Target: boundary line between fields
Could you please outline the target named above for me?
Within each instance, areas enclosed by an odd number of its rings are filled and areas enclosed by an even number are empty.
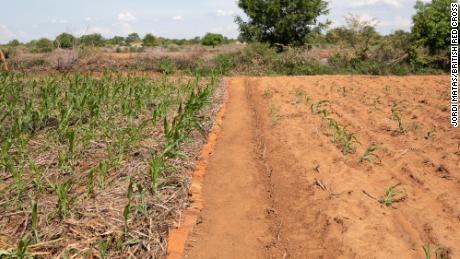
[[[216,115],[214,124],[207,138],[207,143],[202,147],[199,160],[196,163],[195,169],[192,175],[191,185],[190,183],[191,202],[190,206],[183,211],[178,228],[170,228],[168,234],[167,259],[182,259],[184,256],[186,242],[190,233],[193,229],[204,206],[204,203],[202,195],[202,187],[210,156],[213,152],[219,135],[221,131],[222,122],[225,115],[228,100],[227,81],[225,78],[223,81],[224,92],[224,96],[222,104]]]

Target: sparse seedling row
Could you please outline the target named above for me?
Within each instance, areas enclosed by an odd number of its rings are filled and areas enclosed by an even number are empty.
[[[333,113],[326,108],[330,107],[329,101],[325,100],[321,100],[312,104],[310,108],[313,114],[322,114],[322,118],[326,123],[329,130],[332,130],[332,141],[337,144],[343,154],[346,155],[352,153],[355,149],[354,145],[359,143],[357,139],[355,133],[349,132],[346,126],[342,125],[334,119],[329,116]]]

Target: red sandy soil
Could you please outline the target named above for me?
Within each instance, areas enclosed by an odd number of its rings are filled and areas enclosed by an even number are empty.
[[[208,165],[203,187],[204,209],[187,242],[184,258],[424,258],[423,246],[440,247],[437,252],[445,258],[460,258],[460,156],[456,154],[460,130],[451,128],[449,114],[449,76],[372,77],[368,76],[315,76],[302,77],[231,78],[227,80],[229,99],[221,133]],[[359,142],[351,154],[345,155],[333,141],[322,114],[312,114],[310,105],[321,100],[329,100],[331,117],[356,135]],[[397,188],[396,202],[387,207],[377,201],[385,194],[387,186],[400,184]],[[391,119],[391,108],[394,101],[398,103],[406,133],[399,133],[397,122]],[[381,146],[370,161],[360,162],[361,157],[369,145]],[[298,97],[302,91],[312,99],[309,103]],[[429,130],[434,133],[427,137]]]

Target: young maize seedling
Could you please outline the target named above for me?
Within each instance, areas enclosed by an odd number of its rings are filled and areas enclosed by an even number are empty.
[[[128,221],[131,208],[131,204],[132,198],[133,188],[131,180],[128,187],[128,191],[127,194],[128,202],[124,209],[123,213],[124,221],[124,231],[126,237],[128,234]]]
[[[271,117],[272,125],[276,125],[279,120],[279,116],[277,107],[273,104],[270,107],[270,113]]]
[[[99,163],[98,170],[97,178],[98,182],[98,186],[100,189],[104,189],[105,187],[105,182],[109,171],[111,166],[110,165],[109,161],[105,160],[104,160]]]
[[[447,251],[443,248],[439,246],[432,246],[429,244],[425,244],[422,248],[424,252],[425,256],[425,259],[432,259],[433,255],[435,256],[434,259],[447,259],[448,257],[448,255],[447,254],[447,258],[445,254]]]
[[[71,155],[69,156],[73,156],[73,155],[75,151],[75,141],[76,143],[75,136],[75,131],[73,130],[67,130],[65,134],[66,139],[67,137],[69,147],[68,148],[68,153]]]
[[[100,259],[106,259],[107,257],[108,244],[107,243],[105,240],[98,240],[98,244],[99,250]]]
[[[35,200],[33,199],[31,199],[31,223],[33,239],[35,243],[37,243],[39,242],[38,225],[38,206]]]
[[[394,203],[402,201],[406,198],[405,197],[401,191],[397,191],[396,188],[401,184],[397,184],[395,185],[390,185],[387,189],[384,195],[378,200],[379,202],[380,203],[388,207],[391,207]]]
[[[437,249],[437,247],[432,248],[431,245],[427,244],[423,246],[422,245],[423,252],[424,250],[425,258],[426,259],[431,259],[434,252],[435,253]]]
[[[22,172],[16,169],[16,167],[10,163],[10,164],[7,165],[7,169],[11,174],[13,177],[15,181],[14,186],[13,186],[15,190],[16,194],[16,204],[18,208],[22,208],[22,202],[21,198],[25,189],[23,184],[22,177]]]
[[[318,101],[318,102],[311,105],[311,111],[314,115],[315,114],[319,113],[320,109],[324,106],[323,105],[329,104],[329,101],[327,100],[322,100]]]
[[[34,161],[30,159],[29,164],[29,165],[33,179],[34,186],[39,190],[42,190],[43,188],[43,184],[41,179],[42,177],[41,173],[38,167]]]
[[[273,96],[273,94],[270,88],[266,88],[265,90],[264,88],[264,91],[262,95],[267,98],[269,98]]]
[[[389,95],[390,87],[389,85],[385,85],[384,89],[385,95],[389,96],[387,95]]]
[[[72,183],[71,180],[64,181],[66,182],[55,184],[54,187],[58,200],[57,203],[57,207],[58,213],[61,219],[62,219],[66,218],[69,213],[69,195],[68,195],[71,188]]]
[[[401,133],[405,133],[406,131],[406,130],[403,125],[401,114],[398,108],[396,103],[394,103],[391,109],[392,119],[398,122],[398,126],[400,134]]]
[[[31,241],[31,239],[27,237],[26,237],[22,239],[18,242],[18,244],[15,253],[16,258],[22,259],[29,258],[27,255],[27,250],[29,245]]]
[[[333,142],[338,144],[341,148],[341,151],[345,156],[353,151],[353,147],[352,146],[357,143],[359,143],[357,139],[355,134],[353,133],[348,132],[345,126],[339,125],[337,122],[333,123],[331,122],[334,127],[335,131],[334,135],[333,136]]]
[[[89,169],[87,173],[87,181],[86,185],[85,192],[86,197],[90,197],[93,195],[94,191],[94,172],[95,172],[97,168],[96,167],[92,167],[94,168]]]
[[[303,103],[307,105],[312,101],[311,97],[307,95],[303,89],[299,88],[295,90],[295,99],[293,103],[296,104]]]
[[[436,128],[433,128],[429,131],[428,131],[425,137],[426,140],[433,140],[435,136],[436,130]]]
[[[380,160],[377,154],[372,153],[377,150],[382,149],[381,147],[373,145],[371,145],[366,149],[364,153],[360,159],[360,163],[362,163],[366,161],[371,161],[372,158],[376,158],[376,159]]]
[[[143,188],[141,183],[137,183],[136,185],[139,193],[140,199],[140,203],[137,207],[136,209],[136,213],[146,216],[147,216],[147,206],[145,202],[145,189]]]
[[[379,104],[381,104],[380,97],[381,96],[375,96],[373,100],[373,105],[374,109],[377,109]]]
[[[340,88],[340,90],[342,97],[346,97],[347,95],[347,91],[346,86],[344,86]]]
[[[153,154],[150,161],[150,167],[149,171],[150,173],[151,187],[152,193],[156,193],[157,191],[160,173],[164,166],[164,159],[163,155],[159,154]]]

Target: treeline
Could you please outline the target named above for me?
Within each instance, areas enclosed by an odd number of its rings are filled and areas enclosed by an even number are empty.
[[[73,49],[81,47],[115,47],[121,49],[124,47],[134,50],[147,47],[168,46],[174,45],[181,46],[200,44],[213,47],[235,41],[220,34],[208,33],[202,37],[197,36],[197,37],[190,39],[172,39],[154,36],[155,35],[148,33],[142,39],[138,33],[131,33],[125,37],[121,36],[115,36],[111,38],[104,38],[101,34],[97,33],[84,35],[77,37],[69,33],[62,33],[53,40],[47,38],[43,38],[25,43],[22,43],[15,39],[4,45],[6,50],[23,46],[27,48],[34,53],[41,53],[50,52],[56,48],[69,49]]]
[[[236,21],[240,29],[240,40],[248,42],[259,42],[267,44],[275,49],[280,53],[292,48],[311,48],[315,46],[336,46],[340,51],[328,58],[329,65],[344,71],[350,70],[365,73],[369,70],[376,74],[380,70],[389,71],[398,66],[403,70],[408,70],[412,72],[421,72],[432,69],[448,69],[449,65],[450,37],[450,6],[453,0],[432,0],[431,2],[417,1],[415,7],[415,14],[412,18],[413,24],[410,32],[396,31],[388,35],[382,36],[376,31],[374,21],[366,22],[353,15],[346,16],[346,25],[336,28],[325,30],[330,24],[318,22],[318,17],[328,13],[328,2],[321,0],[292,0],[288,1],[276,0],[272,1],[258,0],[238,0],[239,7],[245,12],[246,17],[237,17]]]

